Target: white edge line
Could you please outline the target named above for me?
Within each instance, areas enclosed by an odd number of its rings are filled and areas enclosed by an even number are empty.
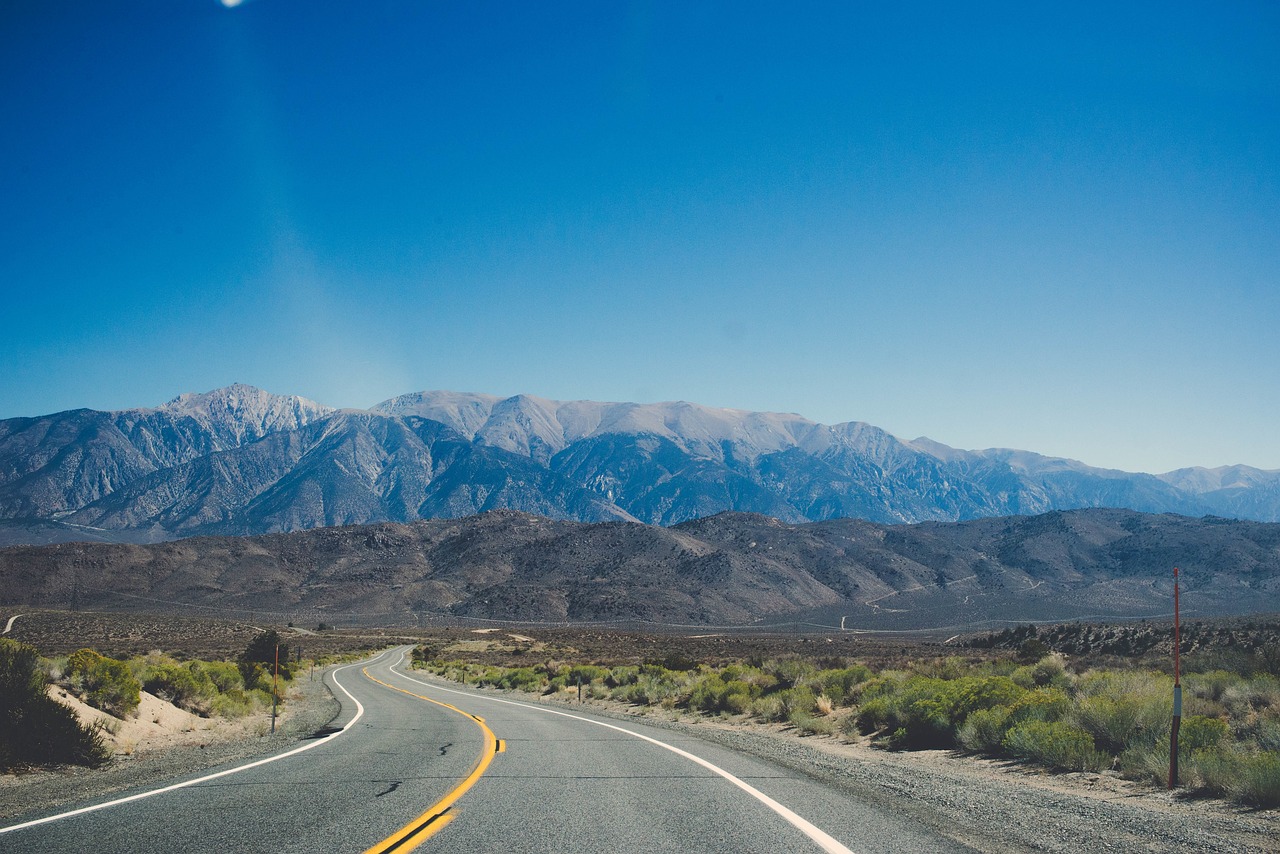
[[[0,834],[24,829],[120,805],[196,785],[264,765],[293,756],[330,742],[350,729],[363,715],[364,707],[337,679],[338,672],[364,663],[358,662],[335,669],[332,674],[334,684],[356,704],[356,715],[338,731],[286,752],[194,779],[93,805],[7,827],[0,828]]]
[[[790,809],[729,772],[698,756],[682,749],[645,735],[616,725],[549,708],[461,691],[422,681],[400,672],[402,678],[428,688],[484,701],[489,701],[573,719],[617,731],[670,751],[720,776],[761,802],[813,840],[826,854],[855,854],[851,850],[822,830]],[[392,668],[404,662],[404,652],[399,661]]]

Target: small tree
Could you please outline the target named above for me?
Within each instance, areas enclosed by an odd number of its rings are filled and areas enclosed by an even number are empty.
[[[289,647],[281,641],[278,632],[273,629],[261,633],[252,639],[237,661],[246,687],[263,687],[261,683],[265,681],[269,685],[276,666],[278,653],[279,671],[281,678],[288,679],[292,677],[289,667]]]
[[[101,765],[110,757],[98,731],[79,723],[72,711],[46,694],[46,681],[38,666],[38,656],[35,648],[7,639],[0,639],[0,772],[14,767],[64,764]]]

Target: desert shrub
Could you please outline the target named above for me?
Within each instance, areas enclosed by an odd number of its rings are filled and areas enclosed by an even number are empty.
[[[217,692],[224,693],[236,690],[243,690],[244,686],[243,679],[238,667],[234,663],[224,661],[208,662],[194,662],[205,675],[213,685]]]
[[[692,689],[688,703],[688,707],[692,710],[711,711],[719,710],[720,698],[724,695],[725,685],[722,679],[717,675],[712,675],[699,680]]]
[[[660,661],[655,662],[651,661],[646,663],[646,665],[660,667],[662,670],[684,672],[698,669],[700,663],[681,652],[677,651],[669,654]]]
[[[72,710],[46,695],[46,678],[40,668],[38,655],[33,647],[7,639],[0,639],[0,771],[25,766],[72,764],[99,766],[110,757],[99,731],[80,724]]]
[[[1139,780],[1162,786],[1167,784],[1169,765],[1169,745],[1166,741],[1137,744],[1127,748],[1119,754],[1115,761],[1115,767],[1126,779]]]
[[[811,714],[817,710],[817,698],[807,686],[781,690],[776,694],[783,713],[788,719],[795,713]]]
[[[1003,751],[1003,741],[1011,725],[1011,709],[1006,706],[995,706],[988,709],[981,709],[969,714],[956,733],[957,742],[968,750],[979,753],[998,755]]]
[[[813,665],[800,659],[783,659],[766,662],[762,670],[770,675],[775,679],[778,686],[785,689],[797,687],[801,682],[815,675],[817,671]]]
[[[1245,718],[1249,713],[1273,709],[1280,710],[1280,678],[1268,675],[1260,675],[1231,685],[1225,689],[1222,696],[1222,702],[1230,711],[1233,717]]]
[[[622,686],[614,691],[613,698],[638,705],[654,706],[659,705],[666,706],[673,705],[680,692],[680,687],[673,674],[661,668],[654,670],[642,670],[635,682]]]
[[[543,672],[533,667],[503,668],[490,666],[473,682],[479,686],[530,692],[541,691],[547,683]],[[555,681],[563,686],[566,675],[556,676]]]
[[[141,687],[125,662],[105,657],[93,650],[83,648],[71,654],[68,660],[67,676],[73,687],[79,692],[86,703],[118,717],[124,717],[134,711],[139,704]]]
[[[1234,784],[1227,790],[1234,800],[1253,806],[1267,808],[1280,807],[1280,752],[1266,752],[1243,757],[1239,764]]]
[[[918,675],[945,680],[953,680],[968,676],[975,675],[975,668],[963,659],[955,656],[950,656],[944,659],[934,659],[917,662],[912,667],[913,672]]]
[[[1161,674],[1140,672],[1096,671],[1084,675],[1078,683],[1079,700],[1070,715],[1072,722],[1092,735],[1098,748],[1115,755],[1138,743],[1149,744],[1167,741],[1172,713],[1172,679]]]
[[[1062,690],[1071,689],[1073,681],[1065,666],[1065,661],[1060,654],[1052,653],[1045,656],[1035,663],[1019,667],[1011,675],[1013,681],[1025,688],[1052,687]]]
[[[1226,721],[1216,718],[1194,715],[1182,719],[1179,730],[1179,757],[1185,754],[1189,755],[1194,751],[1218,747],[1230,732]]]
[[[947,747],[955,745],[957,732],[964,720],[975,711],[1011,704],[1027,691],[1006,676],[968,676],[950,680],[913,676],[899,683],[887,682],[863,692],[864,702],[858,711],[863,731],[888,730],[895,745],[907,747]]]
[[[615,689],[627,685],[634,684],[640,676],[640,668],[636,666],[618,666],[611,669],[605,679],[605,683],[608,688]]]
[[[1258,716],[1249,728],[1250,734],[1261,751],[1280,752],[1280,709],[1270,714]]]
[[[1192,785],[1210,794],[1224,795],[1240,803],[1265,808],[1280,806],[1280,753],[1272,751],[1250,752],[1238,748],[1230,749],[1219,747],[1194,752],[1187,768]]]
[[[1049,722],[1057,721],[1064,717],[1072,707],[1072,702],[1066,693],[1055,687],[1044,687],[1024,693],[1010,706],[1014,723],[1029,720],[1037,720]]]
[[[1096,749],[1093,738],[1088,732],[1066,723],[1029,720],[1013,726],[1005,736],[1003,746],[1008,755],[1037,762],[1053,768],[1068,770],[1098,770],[1110,763],[1110,757]]]
[[[1214,702],[1220,702],[1227,689],[1241,681],[1241,677],[1237,674],[1221,670],[1216,670],[1202,673],[1189,673],[1183,679],[1184,690],[1188,700],[1193,697],[1199,699]]]
[[[1026,692],[1010,705],[997,705],[984,709],[978,709],[967,716],[957,731],[957,741],[968,750],[993,755],[1002,755],[1004,751],[1004,739],[1009,730],[1017,724],[1028,721],[1055,722],[1061,719],[1071,707],[1071,702],[1065,693],[1055,688],[1046,687]]]
[[[855,689],[860,685],[868,681],[871,677],[871,671],[863,665],[855,665],[848,668],[822,671],[817,677],[820,684],[820,693],[831,699],[836,705],[847,705],[855,699]]]
[[[566,684],[576,686],[579,682],[584,685],[588,685],[598,680],[604,680],[611,672],[606,668],[593,665],[575,665],[568,668],[566,675]]]
[[[708,674],[696,682],[691,689],[687,706],[693,710],[739,714],[745,713],[750,707],[751,701],[762,692],[758,686],[738,679],[726,680],[719,674]]]
[[[206,669],[198,662],[181,663],[165,656],[152,655],[143,660],[134,668],[144,690],[181,708],[204,715],[209,714],[211,698],[218,693],[218,689]]]
[[[750,714],[765,722],[788,722],[796,713],[812,715],[816,712],[816,698],[808,687],[785,689],[758,697],[750,705]]]
[[[817,735],[833,735],[837,730],[837,722],[828,716],[819,716],[796,710],[789,715],[788,722],[797,729],[806,734]]]
[[[210,710],[211,714],[233,719],[242,717],[254,713],[259,707],[260,692],[248,692],[239,688],[234,688],[218,694],[210,700]]]
[[[751,715],[762,721],[769,722],[784,721],[787,716],[780,697],[776,693],[763,695],[752,702],[749,709]]]

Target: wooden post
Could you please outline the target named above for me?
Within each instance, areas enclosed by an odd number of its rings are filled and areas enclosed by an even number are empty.
[[[1178,737],[1182,713],[1182,689],[1180,683],[1180,621],[1178,568],[1174,567],[1174,642],[1173,646],[1174,668],[1173,708],[1170,745],[1170,761],[1168,783],[1168,789],[1173,790],[1177,784],[1178,772]]]

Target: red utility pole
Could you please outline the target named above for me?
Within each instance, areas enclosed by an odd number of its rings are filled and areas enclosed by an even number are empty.
[[[1174,642],[1173,646],[1174,662],[1173,716],[1171,730],[1170,753],[1170,765],[1168,783],[1168,789],[1172,790],[1177,785],[1178,767],[1178,736],[1182,713],[1182,689],[1180,683],[1180,626],[1178,569],[1174,567]]]
[[[274,734],[276,728],[277,708],[278,684],[279,656],[279,644],[277,643],[275,649],[275,656],[273,676],[273,695],[272,693],[273,702],[271,732]]]

